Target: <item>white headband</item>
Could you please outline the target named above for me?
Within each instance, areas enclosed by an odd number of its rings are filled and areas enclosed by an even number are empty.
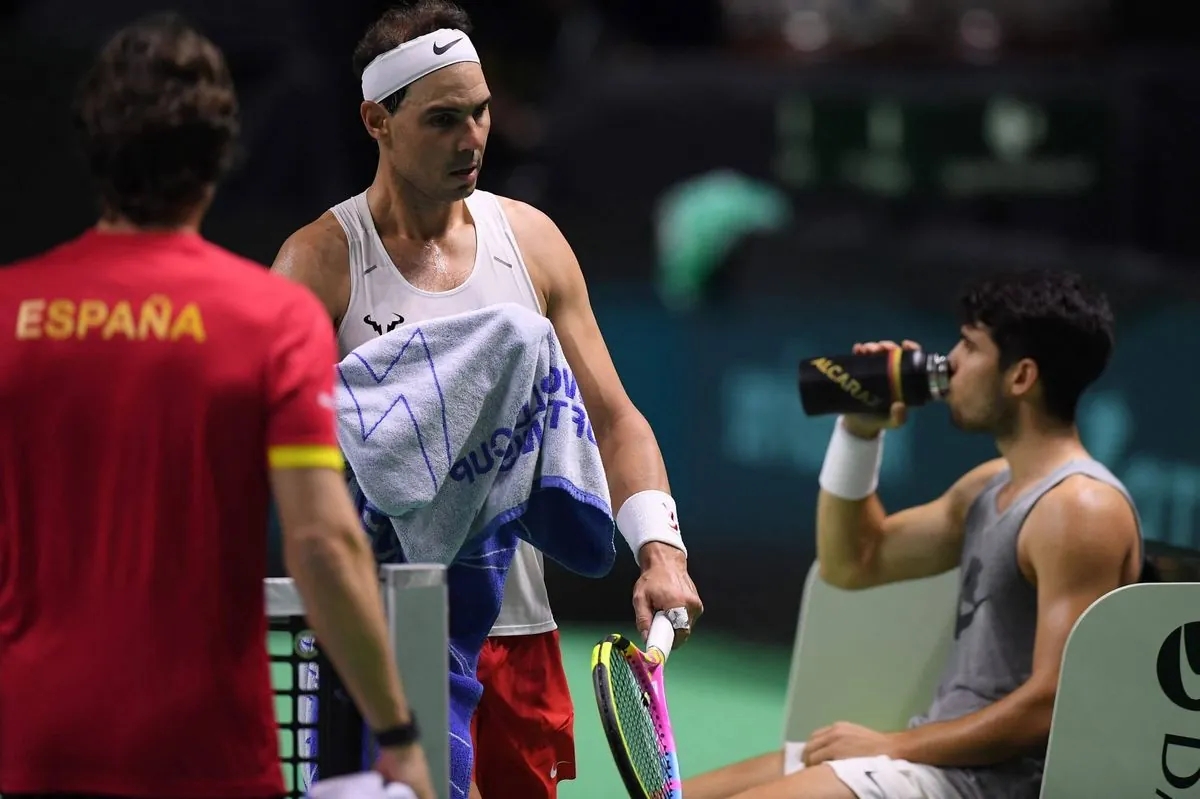
[[[454,29],[440,29],[432,33],[415,38],[375,58],[365,69],[362,76],[363,99],[378,102],[419,79],[437,70],[454,64],[466,62],[481,63],[474,46],[465,32]]]

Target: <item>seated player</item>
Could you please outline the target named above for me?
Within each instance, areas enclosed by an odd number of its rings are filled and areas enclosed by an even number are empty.
[[[817,548],[822,577],[836,587],[859,589],[930,576],[960,567],[962,576],[955,641],[930,710],[903,730],[874,730],[843,722],[814,732],[808,741],[684,782],[687,799],[1034,799],[1038,795],[1063,649],[1075,621],[1089,605],[1108,592],[1139,579],[1143,556],[1140,525],[1133,501],[1123,485],[1084,449],[1074,422],[1081,393],[1103,373],[1113,345],[1112,317],[1105,297],[1087,289],[1075,275],[1055,273],[1015,273],[977,284],[961,299],[961,339],[949,355],[953,375],[947,404],[958,428],[992,435],[1001,456],[969,471],[939,499],[888,515],[875,494],[885,428],[903,424],[905,407],[893,406],[889,419],[843,416],[836,426],[819,480]],[[855,352],[876,353],[898,345],[886,342],[856,345]]]

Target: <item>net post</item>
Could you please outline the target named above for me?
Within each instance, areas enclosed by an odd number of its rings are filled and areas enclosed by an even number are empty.
[[[285,578],[269,578],[264,581],[265,606],[268,619],[267,646],[280,747],[280,766],[284,776],[286,798],[297,799],[306,795],[307,789],[319,770],[318,763],[322,756],[318,740],[321,721],[319,717],[320,667],[318,654],[304,615],[303,603],[292,580]]]
[[[449,761],[448,602],[445,566],[432,564],[383,565],[380,569],[380,583],[393,653],[404,680],[405,691],[422,728],[422,742],[439,799],[449,799]],[[271,661],[284,666],[291,676],[285,689],[272,685],[278,699],[281,694],[293,709],[291,722],[279,725],[281,736],[291,736],[293,755],[283,766],[290,773],[288,797],[304,797],[306,777],[302,774],[300,728],[313,726],[299,719],[300,694],[312,693],[318,688],[323,700],[316,705],[316,728],[323,731],[316,747],[317,758],[323,765],[316,775],[317,779],[357,770],[347,760],[361,755],[364,767],[369,767],[372,759],[362,722],[355,712],[356,724],[350,725],[340,709],[354,710],[348,699],[334,702],[333,693],[340,693],[340,682],[329,663],[318,655],[322,673],[314,685],[304,685],[302,666],[312,665],[295,648],[285,656],[275,655]],[[303,603],[291,578],[270,578],[264,581],[267,614],[274,632],[283,633],[296,643],[307,627]],[[361,735],[349,735],[349,726],[356,726]],[[329,725],[336,721],[336,736]],[[362,746],[347,739],[355,737]]]

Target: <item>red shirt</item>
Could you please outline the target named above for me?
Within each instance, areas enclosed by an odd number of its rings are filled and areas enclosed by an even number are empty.
[[[310,292],[191,234],[106,234],[92,231],[33,260],[0,269],[0,792],[82,792],[144,797],[243,797],[281,795],[283,788],[267,656],[263,580],[266,569],[268,467],[340,466],[331,404],[336,345],[326,313]]]

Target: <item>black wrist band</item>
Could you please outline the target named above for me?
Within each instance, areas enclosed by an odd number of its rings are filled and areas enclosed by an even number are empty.
[[[415,717],[411,715],[408,723],[392,727],[375,733],[374,736],[379,746],[384,748],[409,746],[417,742],[419,738],[419,730]]]

